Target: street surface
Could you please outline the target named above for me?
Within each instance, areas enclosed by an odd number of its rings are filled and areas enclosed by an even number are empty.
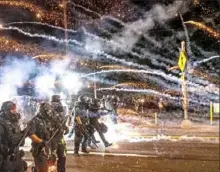
[[[122,142],[112,145],[114,146],[105,150],[101,144],[99,149],[94,151],[87,155],[83,154],[79,157],[72,156],[73,150],[73,145],[72,140],[68,142],[67,171],[68,172],[136,172],[219,172],[219,142],[205,142],[189,140],[182,141],[178,140],[173,141],[165,140],[153,140],[155,141],[132,142]],[[31,167],[33,161],[31,155],[27,152],[25,157]]]

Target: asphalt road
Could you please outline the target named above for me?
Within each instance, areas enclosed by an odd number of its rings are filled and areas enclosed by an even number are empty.
[[[68,152],[66,168],[67,166],[67,172],[219,172],[219,143],[207,143],[195,141],[162,141],[141,142],[135,143],[121,142],[111,148],[105,150],[103,147],[97,150],[91,152],[87,155],[83,154],[79,157],[72,156],[73,151],[72,142],[68,142]],[[27,151],[26,157],[31,167],[32,161],[31,156]]]

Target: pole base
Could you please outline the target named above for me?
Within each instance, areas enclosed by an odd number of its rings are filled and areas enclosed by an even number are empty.
[[[192,124],[193,124],[190,120],[186,119],[184,119],[181,123],[181,128],[186,129],[192,128]]]

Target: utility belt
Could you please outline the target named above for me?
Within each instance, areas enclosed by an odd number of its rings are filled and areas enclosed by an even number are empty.
[[[39,144],[32,146],[32,147],[30,151],[31,152],[33,157],[36,157],[40,155],[40,154],[43,155],[48,156],[50,152],[50,148],[48,147],[42,147],[42,145],[40,144]]]
[[[17,152],[17,155],[8,155],[4,157],[0,155],[0,169],[4,171],[14,171],[19,169],[22,172],[26,171],[28,167],[27,163],[21,158],[24,156],[24,152],[25,151],[21,150]]]

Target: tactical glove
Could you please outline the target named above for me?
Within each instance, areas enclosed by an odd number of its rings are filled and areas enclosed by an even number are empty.
[[[69,133],[69,128],[66,126],[64,130],[65,130],[64,132],[64,136],[65,135]]]
[[[47,146],[47,141],[46,140],[42,140],[41,145],[43,147],[47,147],[48,145]]]

